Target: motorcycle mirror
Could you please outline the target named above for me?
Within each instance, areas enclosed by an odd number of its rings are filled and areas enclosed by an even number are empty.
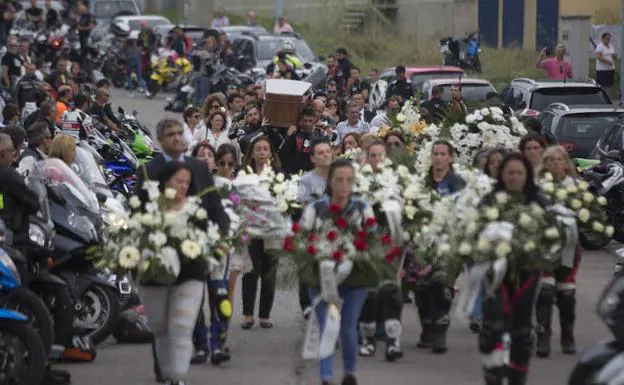
[[[118,112],[123,115],[125,115],[125,113],[124,109],[120,106],[118,108]]]
[[[312,68],[312,64],[309,63],[305,63],[304,66],[305,69],[310,69]]]
[[[612,151],[608,151],[605,155],[605,158],[611,160],[619,161],[621,158],[621,151],[619,150],[610,150]]]

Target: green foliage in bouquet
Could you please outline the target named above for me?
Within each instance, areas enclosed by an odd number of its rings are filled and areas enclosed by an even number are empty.
[[[579,232],[583,232],[593,239],[602,240],[598,243],[605,243],[612,237],[614,230],[613,226],[609,225],[609,219],[605,210],[607,202],[606,198],[601,196],[597,198],[589,189],[589,184],[584,181],[564,187],[558,185],[554,182],[551,174],[547,173],[544,178],[540,183],[541,190],[549,197],[552,202],[563,205],[577,215],[577,224]]]
[[[366,218],[363,225],[354,225],[341,215],[341,208],[332,204],[328,209],[331,214],[331,219],[327,220],[316,230],[303,229],[299,224],[293,224],[292,230],[294,235],[286,238],[284,242],[283,254],[292,258],[297,266],[300,278],[304,283],[311,287],[319,287],[319,262],[325,260],[332,260],[338,263],[348,260],[353,261],[353,270],[349,276],[343,284],[352,287],[375,287],[380,281],[397,278],[397,271],[393,264],[401,256],[401,249],[394,246],[390,236],[379,231],[375,218]]]

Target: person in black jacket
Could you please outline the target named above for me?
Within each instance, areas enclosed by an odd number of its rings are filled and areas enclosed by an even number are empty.
[[[431,99],[424,101],[420,104],[421,108],[426,110],[430,119],[431,123],[437,124],[443,121],[446,114],[447,104],[442,98],[443,92],[444,92],[443,87],[439,86],[434,86],[431,91]]]
[[[310,108],[304,108],[301,114],[300,123],[299,127],[293,125],[288,129],[286,139],[286,148],[283,155],[284,160],[283,163],[286,172],[290,174],[298,174],[302,171],[309,171],[313,169],[313,165],[311,159],[311,153],[312,143],[315,138],[326,137],[326,132],[315,128],[314,124],[316,120],[316,114],[314,110]]]
[[[163,119],[157,124],[156,135],[162,149],[162,153],[155,157],[137,175],[136,192],[142,202],[147,202],[146,192],[141,188],[145,179],[157,179],[160,173],[169,168],[168,163],[180,163],[185,168],[191,171],[192,179],[188,194],[192,195],[204,192],[214,186],[214,181],[211,173],[203,162],[189,157],[185,156],[186,144],[183,133],[183,125],[179,121],[171,119]],[[222,234],[226,234],[229,229],[229,219],[221,203],[221,199],[217,191],[213,190],[204,194],[201,199],[203,208],[207,211],[209,219],[218,225]],[[206,266],[188,266],[180,272],[179,283],[188,281],[194,283],[201,280],[199,296],[200,300],[197,304],[197,311],[193,310],[194,315],[188,332],[190,347],[188,358],[185,354],[180,363],[185,360],[186,364],[190,365],[192,350],[191,336],[201,301],[201,286],[206,280]],[[170,376],[180,373],[163,373],[159,364],[158,355],[158,342],[153,343],[154,363],[154,370],[158,380],[171,380]]]

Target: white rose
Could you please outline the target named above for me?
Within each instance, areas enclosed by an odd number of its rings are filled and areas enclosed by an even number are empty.
[[[401,122],[405,122],[407,118],[403,113],[398,113],[396,116],[397,121]]]
[[[278,209],[281,213],[285,213],[288,209],[289,207],[286,201],[284,200],[280,200],[277,205]]]
[[[410,220],[413,220],[417,212],[417,208],[412,205],[409,205],[404,208],[405,213],[406,217]]]
[[[607,226],[606,226],[605,230],[605,234],[609,237],[613,236],[614,230],[613,226],[609,226],[611,225]]]
[[[470,114],[468,114],[465,119],[466,123],[470,124],[474,123],[476,119],[474,115]]]
[[[583,223],[585,223],[589,220],[590,216],[590,212],[586,209],[584,208],[579,211],[578,216],[579,220]]]
[[[280,183],[283,182],[284,182],[285,178],[284,174],[280,173],[275,177],[275,180]]]
[[[554,184],[549,182],[550,183],[544,183],[542,186],[542,190],[546,193],[550,194],[553,193],[554,189]]]
[[[462,242],[459,247],[458,249],[458,253],[463,256],[467,256],[468,255],[472,252],[472,248],[470,244],[467,242]]]
[[[572,184],[567,187],[567,191],[570,193],[574,193],[578,192],[578,190],[577,186],[576,186]]]
[[[170,200],[174,200],[177,194],[177,193],[175,189],[169,187],[165,189],[165,197]]]
[[[149,241],[157,248],[164,246],[167,242],[167,237],[165,233],[159,231],[154,233],[153,233],[148,236]]]
[[[573,199],[571,203],[571,205],[572,209],[577,210],[581,208],[582,207],[582,203],[581,201],[577,199]]]
[[[491,207],[486,209],[485,214],[488,219],[492,221],[496,220],[499,216],[499,212],[498,208],[494,207]]]
[[[444,243],[440,245],[439,244],[437,251],[438,256],[441,256],[449,254],[451,251],[451,247],[448,243]]]
[[[495,249],[495,253],[498,258],[503,258],[507,256],[511,251],[511,247],[508,242],[502,242],[498,243]]]
[[[548,181],[552,181],[554,180],[552,174],[548,172],[547,171],[543,177],[544,180]]]
[[[410,173],[409,174],[409,170],[406,166],[402,165],[399,165],[397,168],[397,173],[400,177],[405,178],[409,177]]]
[[[604,225],[596,221],[594,221],[592,225],[593,230],[597,232],[598,233],[602,233],[605,229]]]
[[[174,212],[166,212],[164,215],[164,221],[166,225],[173,225],[176,221],[177,214]]]
[[[488,251],[490,248],[490,242],[485,239],[481,239],[478,241],[477,248],[478,250],[483,251]]]
[[[477,225],[475,222],[470,222],[467,226],[465,230],[467,234],[473,234],[478,230]]]
[[[372,173],[373,171],[372,166],[370,164],[366,164],[361,168],[361,172],[364,173]]]
[[[535,250],[536,249],[536,245],[534,241],[528,240],[530,241],[526,242],[523,248],[525,252],[531,252]]]
[[[203,220],[207,218],[207,213],[205,209],[204,208],[200,208],[196,211],[195,216],[198,220]]]
[[[192,259],[196,259],[201,253],[201,248],[196,242],[189,240],[184,240],[181,245],[181,248],[182,252],[187,258]]]
[[[131,197],[128,203],[132,209],[137,209],[140,207],[141,203],[140,199],[139,199],[136,195]]]
[[[560,189],[556,191],[555,195],[557,200],[561,201],[565,201],[567,197],[568,193],[566,190]]]
[[[533,222],[533,220],[531,216],[525,213],[521,213],[519,217],[518,222],[520,226],[525,228],[530,227]]]
[[[120,267],[127,269],[131,269],[137,266],[137,265],[140,260],[140,252],[136,247],[132,246],[126,246],[121,249],[118,255],[118,262]]]
[[[500,192],[495,194],[495,198],[496,202],[500,204],[504,204],[508,202],[509,198],[507,194],[503,192]]]
[[[595,198],[593,194],[588,192],[584,192],[586,193],[583,193],[583,200],[587,203],[591,203],[594,199]]]
[[[589,183],[588,183],[585,181],[580,181],[578,184],[578,188],[583,191],[586,191],[589,187]]]
[[[488,108],[482,108],[480,111],[481,115],[486,116],[487,116],[491,113],[490,112]]]
[[[605,206],[607,203],[607,199],[603,196],[599,196],[597,199],[597,201],[600,205]]]
[[[550,227],[545,232],[545,234],[546,238],[551,239],[555,239],[559,237],[559,231],[556,229],[558,228]]]

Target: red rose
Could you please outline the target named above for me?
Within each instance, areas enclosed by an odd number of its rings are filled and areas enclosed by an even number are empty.
[[[336,231],[334,230],[332,230],[328,232],[326,237],[327,237],[328,240],[333,242],[334,241],[336,240],[338,235]]]
[[[310,233],[308,236],[308,241],[310,242],[314,242],[318,240],[318,237],[316,233]]]
[[[394,247],[391,249],[391,253],[393,253],[395,257],[399,257],[401,255],[402,251],[400,247]]]
[[[292,231],[295,233],[299,233],[301,230],[301,226],[297,223],[293,223],[292,226]]]
[[[364,240],[368,237],[368,233],[364,230],[359,230],[356,235],[358,239],[362,239]]]
[[[286,238],[285,238],[283,247],[285,251],[290,252],[294,251],[295,249],[293,238],[289,237],[288,237]]]
[[[388,234],[384,234],[381,239],[382,244],[385,246],[390,245],[392,243],[392,239],[390,235]]]
[[[389,252],[385,257],[385,258],[388,263],[393,263],[395,258],[394,254],[391,252]]]
[[[365,239],[358,239],[354,241],[354,245],[357,251],[363,251],[367,250],[367,243]]]
[[[339,205],[335,204],[331,204],[329,207],[330,212],[333,214],[337,215],[341,213],[342,211],[341,207]]]
[[[337,219],[335,223],[338,228],[342,229],[346,229],[348,226],[348,221],[343,217],[341,217]]]
[[[317,249],[313,245],[309,245],[307,248],[307,252],[311,255],[315,255],[317,253]]]
[[[365,220],[365,225],[368,227],[372,227],[376,225],[376,219],[374,217],[370,217]]]
[[[340,262],[342,260],[343,254],[341,251],[337,250],[332,253],[332,257],[336,262]]]

